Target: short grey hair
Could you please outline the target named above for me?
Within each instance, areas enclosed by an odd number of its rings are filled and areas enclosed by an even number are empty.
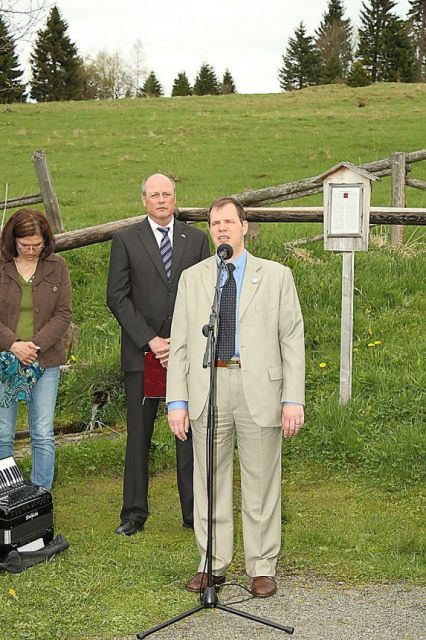
[[[156,174],[151,174],[147,176],[142,180],[141,187],[141,194],[145,196],[146,194],[146,189],[145,187],[147,182],[152,176],[157,175],[161,175],[165,177],[171,181],[173,188],[175,194],[176,192],[176,185],[174,179],[170,176],[166,174],[162,174],[154,173]]]

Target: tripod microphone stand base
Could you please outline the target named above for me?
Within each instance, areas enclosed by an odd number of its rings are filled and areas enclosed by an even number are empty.
[[[285,632],[291,636],[294,631],[294,627],[282,625],[274,622],[246,612],[238,610],[226,605],[221,605],[218,600],[217,592],[220,587],[209,586],[203,592],[202,603],[198,606],[168,620],[144,632],[138,633],[136,637],[140,640],[147,637],[152,634],[178,622],[203,610],[216,608],[222,611],[242,617],[253,621]]]

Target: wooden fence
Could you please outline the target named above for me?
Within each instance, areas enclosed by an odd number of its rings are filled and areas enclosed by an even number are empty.
[[[9,199],[0,203],[0,210],[25,207],[40,203],[43,203],[48,220],[53,231],[60,233],[64,231],[58,200],[54,189],[52,177],[48,165],[44,150],[36,150],[33,154],[32,159],[40,189],[40,193],[32,195]]]
[[[364,164],[359,166],[380,177],[392,176],[392,207],[370,207],[370,223],[390,225],[426,225],[426,208],[405,208],[405,196],[406,186],[426,190],[426,182],[407,178],[412,164],[426,159],[426,148],[405,154],[395,153],[384,159]],[[248,222],[323,222],[323,207],[265,207],[264,205],[291,200],[322,192],[322,186],[319,182],[319,175],[303,180],[232,195],[244,205]],[[146,216],[137,216],[79,230],[62,233],[56,236],[57,251],[64,251],[109,240],[116,231],[140,222]],[[183,221],[201,222],[207,220],[207,208],[180,208],[177,213],[177,218]],[[401,165],[401,155],[405,159]],[[398,171],[394,168],[398,163]]]
[[[400,243],[403,239],[402,227],[406,225],[426,225],[426,208],[405,208],[406,186],[426,191],[426,182],[408,177],[414,163],[426,160],[426,148],[406,153],[396,152],[386,158],[358,166],[379,177],[391,176],[392,186],[391,207],[370,207],[370,224],[393,225],[392,235],[394,244]],[[56,252],[65,251],[110,240],[116,231],[138,223],[146,216],[138,216],[97,225],[78,230],[64,232],[59,206],[44,151],[40,149],[33,154],[33,161],[40,187],[41,193],[0,202],[0,208],[14,208],[43,203],[50,223],[56,234]],[[260,189],[233,194],[245,207],[248,222],[323,222],[323,207],[266,207],[266,205],[284,202],[321,193],[323,188],[318,175],[301,180]],[[177,211],[177,218],[183,221],[194,222],[206,221],[207,215],[207,208],[182,208]]]

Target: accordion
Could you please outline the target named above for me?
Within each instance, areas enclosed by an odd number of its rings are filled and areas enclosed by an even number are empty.
[[[13,457],[0,459],[0,555],[4,555],[13,549],[22,547],[42,538],[44,544],[48,544],[53,538],[53,512],[52,495],[41,487],[25,481]]]

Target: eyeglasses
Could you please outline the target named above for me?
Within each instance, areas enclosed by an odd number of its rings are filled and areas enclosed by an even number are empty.
[[[165,192],[158,192],[148,193],[147,192],[146,197],[156,200],[160,199],[161,196],[164,199],[168,199],[174,197],[174,193],[169,191]]]
[[[17,239],[16,244],[19,249],[24,252],[30,252],[32,251],[37,252],[41,250],[44,246],[44,242],[39,243],[31,245],[32,244],[24,244],[18,240]]]

